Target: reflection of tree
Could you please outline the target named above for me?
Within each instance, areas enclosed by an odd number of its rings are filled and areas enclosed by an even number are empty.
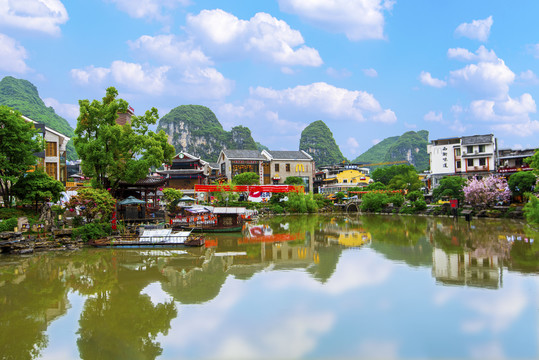
[[[196,304],[205,302],[213,299],[219,294],[220,290],[226,279],[227,275],[225,270],[227,258],[223,257],[211,257],[209,261],[204,264],[202,268],[196,268],[188,269],[182,268],[168,267],[163,270],[164,275],[168,278],[168,282],[162,284],[162,289],[176,300],[184,304]]]
[[[519,241],[518,238],[512,244],[510,253],[511,257],[510,269],[526,273],[530,272],[535,273],[539,273],[539,231],[535,231],[527,227],[525,235]],[[532,238],[534,242],[530,242]]]
[[[23,262],[16,269],[4,267],[0,267],[0,358],[5,359],[30,359],[38,357],[47,344],[47,338],[45,334],[48,325],[52,320],[66,311],[66,300],[67,290],[64,284],[59,279],[59,268],[55,266],[50,256],[37,256]]]
[[[374,242],[387,242],[395,245],[414,246],[420,238],[424,237],[426,233],[427,221],[424,217],[387,216],[370,215],[361,217],[361,222],[366,231],[371,233]]]
[[[154,340],[159,333],[167,334],[171,320],[177,316],[177,311],[173,302],[154,305],[148,295],[142,295],[140,290],[160,276],[156,268],[151,268],[147,270],[119,270],[119,285],[109,292],[100,292],[87,300],[80,318],[77,344],[82,359],[154,359],[163,352],[159,344]]]
[[[307,271],[312,274],[313,277],[323,283],[327,282],[328,279],[332,276],[335,271],[340,257],[343,249],[339,246],[318,246],[317,249],[319,257],[319,261],[316,265],[309,267]]]

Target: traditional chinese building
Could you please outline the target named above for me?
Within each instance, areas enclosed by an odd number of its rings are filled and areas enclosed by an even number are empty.
[[[514,173],[521,171],[529,171],[533,170],[524,160],[534,155],[537,149],[512,150],[513,149],[500,149],[498,152],[498,173],[507,177]]]
[[[185,190],[193,190],[195,185],[200,185],[205,184],[209,174],[209,169],[206,162],[197,157],[185,152],[179,152],[173,159],[171,165],[165,165],[165,169],[161,171],[157,171],[158,174],[162,176],[167,180],[166,187],[170,187]]]

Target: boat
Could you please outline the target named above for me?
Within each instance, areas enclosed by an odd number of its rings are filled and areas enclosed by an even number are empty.
[[[184,246],[203,246],[205,242],[204,238],[201,236],[192,236],[190,231],[178,231],[174,232],[173,229],[167,228],[169,229],[144,229],[140,235],[135,237],[129,236],[115,236],[89,241],[89,245],[96,247],[111,247],[134,248],[169,247]]]
[[[185,208],[183,213],[171,220],[171,225],[173,229],[191,230],[194,232],[214,233],[212,232],[241,232],[246,220],[246,208],[242,207],[222,207],[200,206]]]

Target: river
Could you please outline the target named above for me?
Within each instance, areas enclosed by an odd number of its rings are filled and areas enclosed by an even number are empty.
[[[26,256],[0,255],[0,359],[395,359],[539,359],[539,234],[520,222],[505,220],[473,220],[470,224],[448,218],[401,216],[314,216],[274,217],[252,225],[241,234],[207,235],[205,247],[180,249],[84,249],[71,252],[42,253]]]

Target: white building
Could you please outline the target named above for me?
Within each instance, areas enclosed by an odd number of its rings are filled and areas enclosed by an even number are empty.
[[[456,175],[468,178],[485,176],[496,172],[496,139],[492,133],[487,135],[476,135],[433,140],[427,146],[427,152],[430,158],[430,190],[439,185],[439,180],[445,176],[452,176]]]

